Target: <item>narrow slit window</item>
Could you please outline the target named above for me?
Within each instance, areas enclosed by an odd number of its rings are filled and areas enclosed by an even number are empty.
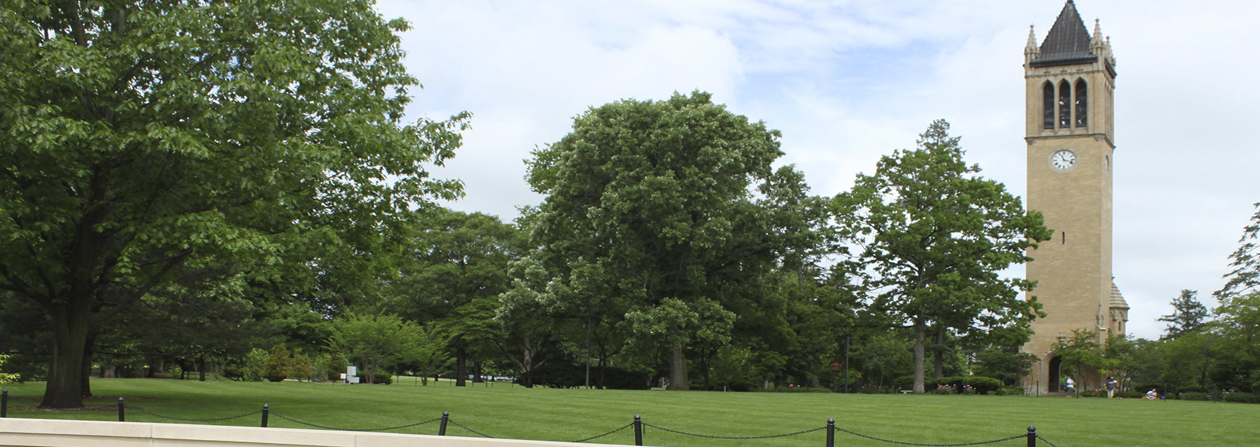
[[[1055,111],[1055,93],[1054,84],[1048,81],[1044,84],[1043,91],[1043,129],[1054,129]]]
[[[1081,79],[1076,82],[1075,91],[1075,127],[1082,128],[1088,127],[1088,91],[1086,81]]]
[[[1064,232],[1061,232],[1061,245],[1066,245],[1066,231],[1062,231]]]
[[[1062,129],[1070,128],[1071,124],[1071,114],[1072,110],[1071,105],[1071,85],[1065,80],[1059,84],[1058,101],[1059,120],[1058,127]]]

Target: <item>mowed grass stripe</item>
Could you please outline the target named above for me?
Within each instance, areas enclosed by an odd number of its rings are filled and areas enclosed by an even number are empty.
[[[828,418],[835,418],[838,427],[871,436],[905,442],[937,444],[979,442],[1022,434],[1033,424],[1041,435],[1062,447],[1099,446],[1192,446],[1255,445],[1260,436],[1260,405],[1199,402],[978,396],[685,392],[523,388],[503,383],[454,387],[445,382],[417,387],[409,377],[391,385],[335,385],[288,382],[274,383],[203,382],[153,379],[94,379],[93,392],[100,397],[88,405],[109,405],[122,395],[132,405],[154,413],[184,418],[214,418],[257,411],[267,402],[274,413],[313,424],[349,428],[374,428],[398,426],[437,418],[449,410],[452,420],[488,435],[524,439],[571,441],[600,434],[630,423],[638,413],[645,423],[685,432],[721,436],[761,436],[802,431],[824,426]],[[821,431],[792,437],[754,440],[726,440],[691,437],[648,428],[644,438],[649,446],[822,446],[826,435]],[[14,411],[11,407],[10,417],[117,420],[114,411]],[[43,383],[9,384],[11,396],[37,400],[43,390]],[[886,446],[891,445],[837,432],[837,446]],[[633,432],[629,429],[592,442],[633,445]],[[207,424],[258,426],[259,414],[244,418]],[[436,435],[437,422],[397,432]],[[128,421],[177,422],[130,411]],[[270,427],[309,428],[272,415]],[[450,436],[476,436],[453,424],[446,431]],[[1024,446],[1022,439],[994,445]]]

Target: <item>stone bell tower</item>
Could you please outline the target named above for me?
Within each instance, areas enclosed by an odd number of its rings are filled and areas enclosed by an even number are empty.
[[[1124,334],[1128,307],[1112,280],[1112,180],[1115,167],[1114,109],[1113,105],[1117,63],[1108,38],[1104,38],[1097,20],[1091,37],[1072,0],[1068,0],[1044,40],[1038,46],[1035,32],[1030,30],[1024,58],[1026,89],[1027,208],[1043,213],[1046,226],[1054,230],[1054,237],[1028,252],[1035,259],[1027,264],[1027,278],[1038,282],[1031,295],[1044,305],[1045,318],[1034,320],[1032,340],[1021,349],[1039,358],[1023,381],[1027,394],[1046,394],[1060,391],[1065,378],[1076,373],[1063,368],[1053,345],[1079,330],[1090,331],[1103,344],[1109,333]],[[1099,388],[1105,377],[1091,370],[1075,378],[1079,388]]]

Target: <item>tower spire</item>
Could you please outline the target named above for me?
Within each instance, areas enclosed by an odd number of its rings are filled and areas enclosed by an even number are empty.
[[[1030,24],[1030,29],[1024,53],[1025,55],[1025,65],[1036,59],[1039,53],[1039,46],[1038,48],[1034,27],[1035,26]]]

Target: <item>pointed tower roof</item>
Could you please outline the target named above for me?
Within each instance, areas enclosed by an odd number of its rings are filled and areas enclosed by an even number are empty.
[[[1068,0],[1041,46],[1038,57],[1032,61],[1032,66],[1050,66],[1089,63],[1096,61],[1096,56],[1091,51],[1091,37],[1080,16],[1072,0]]]
[[[1113,281],[1112,283],[1109,307],[1113,309],[1129,309],[1129,306],[1116,285]]]

